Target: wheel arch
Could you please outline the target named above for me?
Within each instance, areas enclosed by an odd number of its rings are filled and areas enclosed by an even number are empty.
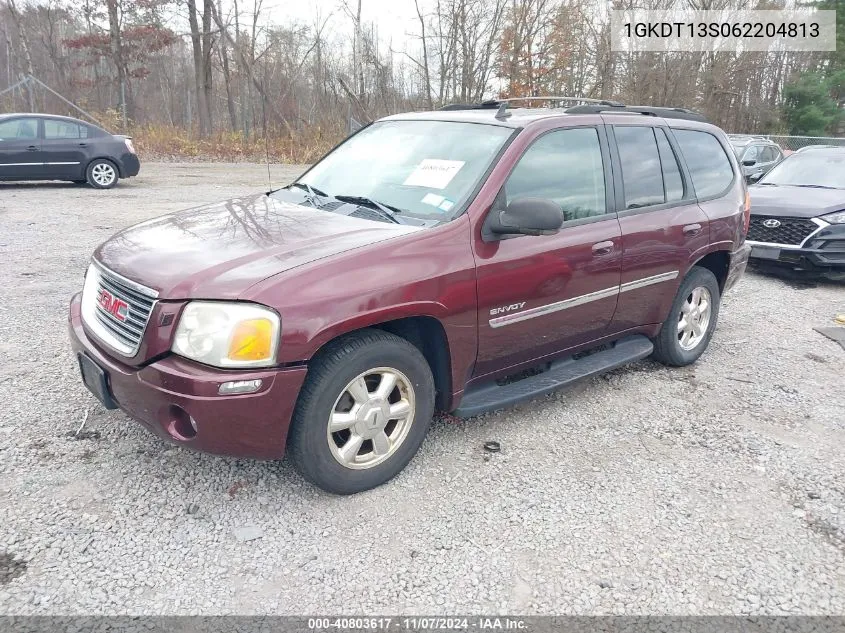
[[[114,157],[106,155],[98,155],[90,158],[84,165],[83,175],[87,176],[88,170],[92,163],[98,160],[104,160],[110,162],[114,166],[117,171],[119,178],[125,178],[123,168],[120,161],[116,160]]]
[[[724,292],[730,265],[730,253],[726,250],[715,250],[704,255],[695,261],[690,269],[693,267],[701,267],[706,269],[713,273],[717,280],[720,293]]]
[[[343,332],[324,342],[312,356],[312,360],[333,341],[369,329],[380,330],[402,338],[410,343],[420,351],[426,360],[431,370],[436,391],[435,408],[439,410],[449,410],[452,398],[452,379],[450,346],[445,328],[437,317],[420,315],[394,319],[370,324]]]

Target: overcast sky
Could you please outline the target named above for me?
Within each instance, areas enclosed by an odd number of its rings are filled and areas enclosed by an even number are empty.
[[[417,33],[419,27],[413,0],[362,0],[362,22],[375,22],[383,47],[392,39],[393,50],[403,51],[409,33]],[[350,38],[352,34],[352,23],[343,8],[342,0],[263,0],[263,12],[267,14],[269,22],[277,24],[284,24],[292,20],[312,25],[319,14],[323,20],[331,15],[330,28],[333,33],[340,34],[348,31]],[[420,5],[425,12],[430,0],[420,0]],[[357,0],[348,0],[353,9],[357,8]]]

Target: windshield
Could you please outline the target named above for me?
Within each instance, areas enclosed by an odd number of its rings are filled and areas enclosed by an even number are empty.
[[[747,143],[737,142],[732,142],[731,145],[737,157],[740,157],[747,146]]]
[[[845,189],[845,151],[839,152],[817,152],[809,151],[805,153],[797,153],[790,156],[769,172],[764,178],[760,180],[760,184],[810,186]]]
[[[399,211],[399,217],[405,213],[423,218],[446,219],[452,216],[453,210],[467,199],[514,130],[494,125],[440,121],[383,121],[375,123],[352,137],[324,158],[298,181],[331,196],[349,196],[369,199]]]

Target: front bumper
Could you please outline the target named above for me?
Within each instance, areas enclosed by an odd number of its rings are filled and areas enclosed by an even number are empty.
[[[820,273],[845,271],[845,225],[840,224],[836,225],[832,224],[826,226],[815,232],[799,246],[792,246],[759,242],[749,242],[752,247],[751,257],[758,261],[790,266],[795,269],[811,271]]]
[[[741,246],[736,250],[731,253],[728,271],[724,291],[730,290],[740,279],[746,270],[752,248],[746,243]]]
[[[84,354],[105,372],[109,394],[120,409],[158,436],[187,448],[216,454],[263,459],[280,459],[284,454],[287,434],[296,400],[307,371],[305,367],[248,371],[219,370],[171,355],[140,368],[124,365],[103,353],[84,331],[80,311],[80,294],[71,299],[69,322],[71,344],[76,355]],[[260,391],[251,394],[218,396],[219,385],[225,381],[262,380]]]

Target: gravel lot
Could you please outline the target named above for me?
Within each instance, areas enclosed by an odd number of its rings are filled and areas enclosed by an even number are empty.
[[[718,332],[707,354],[692,368],[670,369],[645,361],[522,406],[455,424],[437,420],[417,459],[391,484],[351,498],[330,497],[304,483],[287,463],[260,463],[197,454],[164,444],[118,412],[104,412],[83,387],[66,337],[66,306],[71,293],[78,291],[91,250],[116,230],[154,215],[267,187],[266,167],[258,165],[144,164],[141,176],[106,192],[62,184],[0,186],[0,403],[0,613],[355,613],[778,614],[845,614],[845,350],[811,330],[845,310],[845,285],[796,284],[752,272],[725,298]],[[277,186],[301,171],[294,167],[273,167]],[[481,446],[487,440],[500,440],[503,451],[486,459]],[[261,538],[241,542],[239,529],[249,527]],[[84,433],[72,437],[87,414]]]

